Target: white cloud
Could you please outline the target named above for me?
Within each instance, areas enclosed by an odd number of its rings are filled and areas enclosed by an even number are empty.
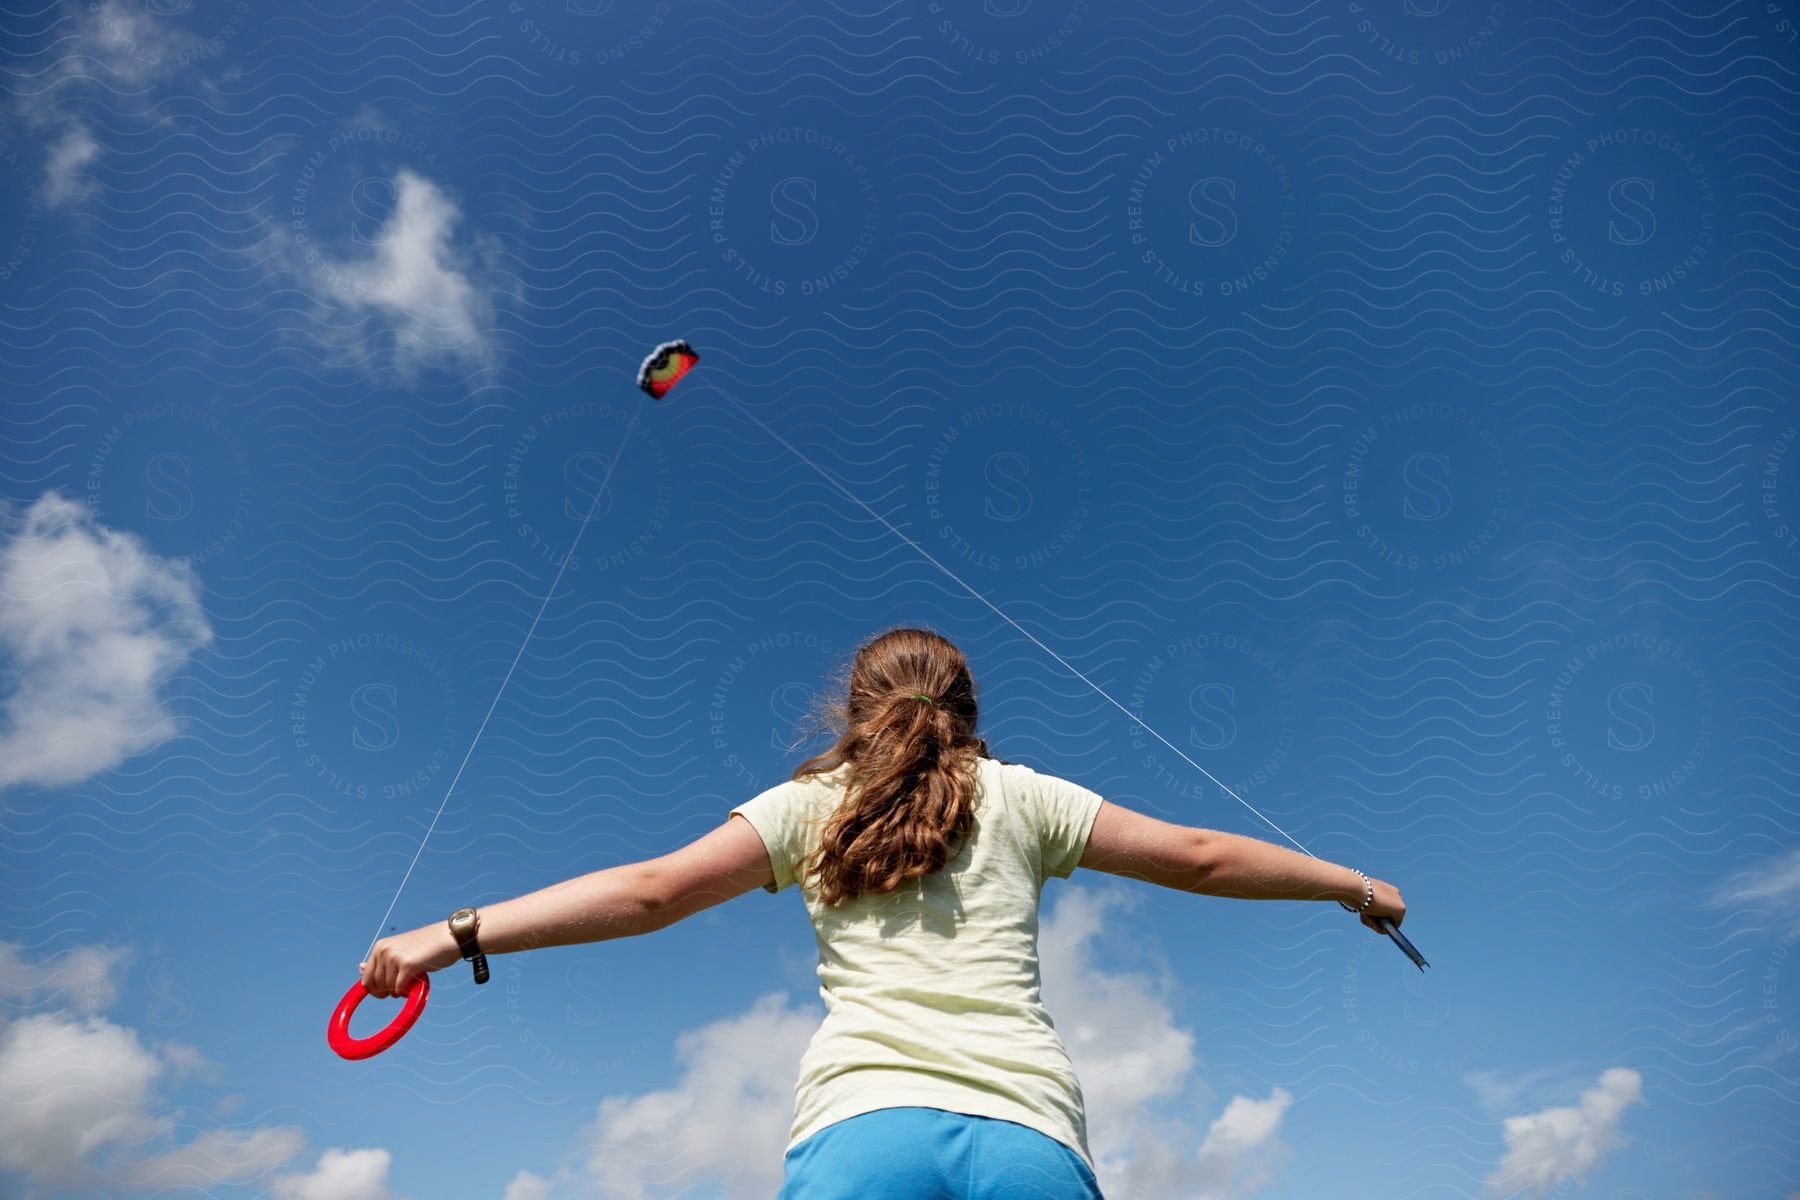
[[[161,1114],[156,1086],[165,1076],[176,1077],[205,1064],[195,1048],[174,1043],[154,1050],[142,1044],[135,1032],[95,1016],[80,1020],[61,1012],[22,1017],[0,1029],[0,1167],[52,1188],[95,1188],[105,1184],[149,1189],[231,1183],[262,1173],[297,1153],[304,1139],[297,1127],[271,1127],[205,1130],[189,1143],[144,1158],[151,1144],[174,1131],[175,1121]]]
[[[25,1016],[0,1025],[0,1169],[50,1189],[159,1191],[169,1187],[199,1187],[243,1181],[273,1168],[300,1150],[304,1135],[294,1126],[203,1130],[188,1144],[155,1149],[176,1128],[157,1091],[160,1084],[214,1068],[195,1047],[177,1042],[146,1046],[134,1031],[98,1017],[52,1012]],[[29,962],[10,944],[0,943],[0,994],[39,998],[60,994],[79,1003],[110,1004],[117,994],[112,969],[130,957],[127,950],[92,946],[75,948],[51,962]]]
[[[83,14],[56,67],[63,76],[93,77],[107,83],[140,85],[173,74],[182,64],[183,54],[190,55],[199,49],[203,39],[177,25],[160,20],[141,3],[132,4],[122,0],[103,0],[74,6]]]
[[[44,202],[53,208],[99,193],[98,185],[84,174],[84,169],[99,156],[100,147],[83,123],[71,120],[64,128],[46,156]]]
[[[91,1159],[106,1151],[142,1145],[173,1127],[171,1119],[152,1115],[153,1084],[165,1066],[131,1031],[94,1016],[80,1022],[61,1012],[23,1017],[0,1030],[0,1166],[56,1188],[94,1183],[97,1175]]]
[[[1102,1192],[1142,1200],[1220,1200],[1248,1196],[1273,1179],[1288,1151],[1277,1135],[1292,1095],[1277,1086],[1265,1100],[1236,1095],[1202,1135],[1193,1116],[1162,1117],[1151,1109],[1186,1090],[1194,1080],[1194,1036],[1177,1026],[1162,993],[1168,989],[1140,976],[1105,971],[1094,961],[1093,947],[1111,940],[1106,926],[1115,913],[1135,907],[1138,898],[1126,889],[1064,887],[1054,910],[1043,923],[1039,938],[1043,997],[1080,1078],[1087,1109],[1090,1143]]]
[[[1501,1195],[1542,1197],[1561,1184],[1584,1180],[1605,1154],[1625,1143],[1620,1127],[1626,1108],[1643,1103],[1640,1073],[1627,1068],[1610,1068],[1601,1074],[1595,1086],[1582,1091],[1575,1106],[1554,1107],[1507,1118],[1502,1125],[1507,1151],[1498,1168],[1485,1181],[1489,1191]]]
[[[1464,1074],[1463,1080],[1475,1093],[1478,1103],[1484,1112],[1497,1119],[1533,1105],[1548,1106],[1550,1098],[1565,1095],[1579,1088],[1582,1077],[1577,1071],[1565,1065],[1553,1065],[1523,1072],[1475,1071]]]
[[[83,92],[102,101],[106,116],[113,119],[144,104],[140,92],[150,84],[174,75],[201,49],[203,39],[175,24],[158,19],[143,6],[120,0],[65,0],[65,16],[50,45],[57,57],[38,78],[43,85],[35,90],[15,92],[11,111],[33,129],[48,135],[41,198],[50,207],[66,207],[100,192],[86,169],[101,156],[102,148],[90,124],[79,117],[79,110],[93,101],[83,99]]]
[[[278,1176],[271,1181],[271,1193],[279,1200],[394,1200],[386,1182],[390,1166],[390,1153],[384,1149],[369,1148],[351,1150],[329,1149],[324,1151],[314,1169],[307,1174]]]
[[[492,318],[490,305],[461,269],[449,235],[461,217],[460,209],[432,182],[404,167],[395,176],[396,205],[377,236],[373,254],[361,262],[345,261],[315,272],[329,296],[350,310],[366,309],[381,315],[390,323],[399,349],[422,360],[444,354],[483,358],[487,350],[487,330]]]
[[[156,557],[132,536],[97,524],[86,505],[51,491],[27,509],[12,538],[0,545],[0,660],[12,689],[0,707],[0,788],[27,783],[54,785],[73,783],[109,769],[177,732],[177,722],[161,703],[160,688],[212,635],[199,609],[197,581],[185,563]]]
[[[1088,1114],[1091,1145],[1097,1159],[1106,1157],[1107,1130],[1121,1134],[1148,1102],[1179,1093],[1189,1077],[1195,1062],[1193,1034],[1177,1027],[1168,1006],[1159,993],[1166,989],[1139,975],[1106,972],[1093,961],[1093,946],[1105,940],[1105,927],[1116,914],[1134,907],[1138,898],[1119,888],[1062,887],[1054,910],[1041,921],[1039,943],[1042,996],[1081,1081]]]
[[[57,955],[54,959],[34,963],[26,960],[21,945],[0,941],[0,997],[18,1008],[52,1000],[86,1013],[99,1013],[116,1002],[119,990],[113,972],[132,957],[129,947],[79,946]]]
[[[1197,1156],[1192,1185],[1208,1196],[1247,1196],[1272,1179],[1285,1156],[1285,1148],[1278,1141],[1280,1126],[1293,1096],[1283,1088],[1275,1087],[1267,1099],[1257,1100],[1242,1095],[1234,1097],[1209,1128]],[[1190,1184],[1178,1182],[1179,1193],[1188,1195]]]
[[[186,1043],[166,1042],[161,1049],[161,1056],[177,1078],[190,1074],[199,1074],[217,1079],[217,1065],[205,1058],[198,1048]]]
[[[1042,993],[1081,1081],[1102,1191],[1139,1200],[1231,1200],[1249,1195],[1271,1180],[1287,1154],[1279,1130],[1293,1096],[1276,1087],[1267,1098],[1234,1097],[1213,1121],[1158,1118],[1149,1106],[1177,1096],[1194,1083],[1194,1035],[1177,1027],[1158,986],[1139,976],[1104,971],[1092,961],[1092,946],[1110,940],[1109,920],[1135,902],[1126,889],[1059,888],[1060,900],[1039,930]],[[604,1194],[617,1200],[662,1200],[690,1193],[703,1179],[722,1186],[727,1200],[761,1199],[778,1191],[800,1060],[823,1015],[816,1005],[790,1007],[781,993],[758,998],[748,1011],[681,1034],[675,1046],[681,1076],[668,1090],[606,1098],[581,1142],[582,1162],[547,1179],[522,1170],[509,1187],[505,1200],[547,1200],[554,1187],[573,1195]]]
[[[503,1200],[548,1200],[551,1190],[551,1181],[522,1169],[509,1184],[503,1196]]]
[[[1757,907],[1775,910],[1800,929],[1800,847],[1795,847],[1732,877],[1716,889],[1711,900],[1711,907]]]
[[[261,217],[261,240],[249,251],[263,269],[292,275],[309,301],[307,336],[339,365],[366,367],[383,341],[392,341],[392,361],[399,376],[410,377],[418,366],[433,362],[486,366],[496,357],[491,338],[497,293],[475,278],[497,279],[498,247],[492,236],[476,236],[461,246],[452,235],[464,216],[456,202],[433,181],[404,166],[394,173],[394,207],[376,234],[359,245],[347,227],[336,251],[316,229],[296,233],[274,215]]]
[[[121,1172],[133,1187],[148,1193],[173,1188],[207,1189],[219,1185],[254,1179],[290,1160],[303,1149],[305,1137],[296,1127],[262,1127],[237,1130],[220,1128],[201,1132],[192,1142],[151,1159],[131,1165]]]
[[[758,998],[746,1013],[681,1033],[674,1048],[682,1073],[674,1087],[637,1096],[612,1096],[602,1100],[597,1117],[583,1137],[587,1180],[613,1200],[633,1200],[685,1194],[699,1177],[721,1181],[728,1200],[765,1200],[781,1187],[781,1152],[789,1131],[800,1058],[823,1016],[816,1005],[790,1009],[781,993]]]

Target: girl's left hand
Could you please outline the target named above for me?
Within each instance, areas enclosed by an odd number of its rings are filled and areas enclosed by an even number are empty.
[[[415,976],[451,966],[460,960],[460,950],[446,923],[441,922],[379,940],[361,967],[361,981],[366,991],[373,997],[390,997],[406,995]]]

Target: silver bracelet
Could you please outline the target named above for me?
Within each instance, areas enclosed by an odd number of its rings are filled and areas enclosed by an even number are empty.
[[[1352,868],[1365,881],[1366,895],[1363,904],[1360,908],[1354,908],[1340,901],[1340,906],[1347,911],[1360,914],[1365,911],[1373,903],[1373,887],[1372,880],[1364,873],[1359,870]]]

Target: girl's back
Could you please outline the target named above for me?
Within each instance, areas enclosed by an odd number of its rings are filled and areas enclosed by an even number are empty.
[[[1081,1091],[1066,1051],[1039,994],[1038,900],[1049,876],[1068,877],[1079,863],[1103,798],[1066,780],[982,756],[976,759],[973,825],[942,869],[905,881],[891,891],[824,905],[811,878],[801,885],[818,942],[820,991],[828,1012],[802,1060],[789,1150],[837,1122],[874,1110],[916,1106],[1013,1122],[1044,1133],[1072,1151],[1092,1174]],[[754,825],[768,847],[776,893],[794,884],[801,861],[816,850],[823,821],[842,803],[849,764],[830,772],[784,782],[732,810]]]

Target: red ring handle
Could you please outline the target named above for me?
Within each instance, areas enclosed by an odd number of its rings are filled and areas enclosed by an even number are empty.
[[[357,1006],[370,994],[360,980],[353,984],[339,1003],[328,1026],[328,1041],[332,1049],[344,1059],[359,1060],[374,1056],[388,1049],[409,1031],[424,1009],[429,992],[429,973],[421,973],[413,981],[403,1008],[388,1026],[368,1038],[354,1038],[349,1032],[350,1019]]]

